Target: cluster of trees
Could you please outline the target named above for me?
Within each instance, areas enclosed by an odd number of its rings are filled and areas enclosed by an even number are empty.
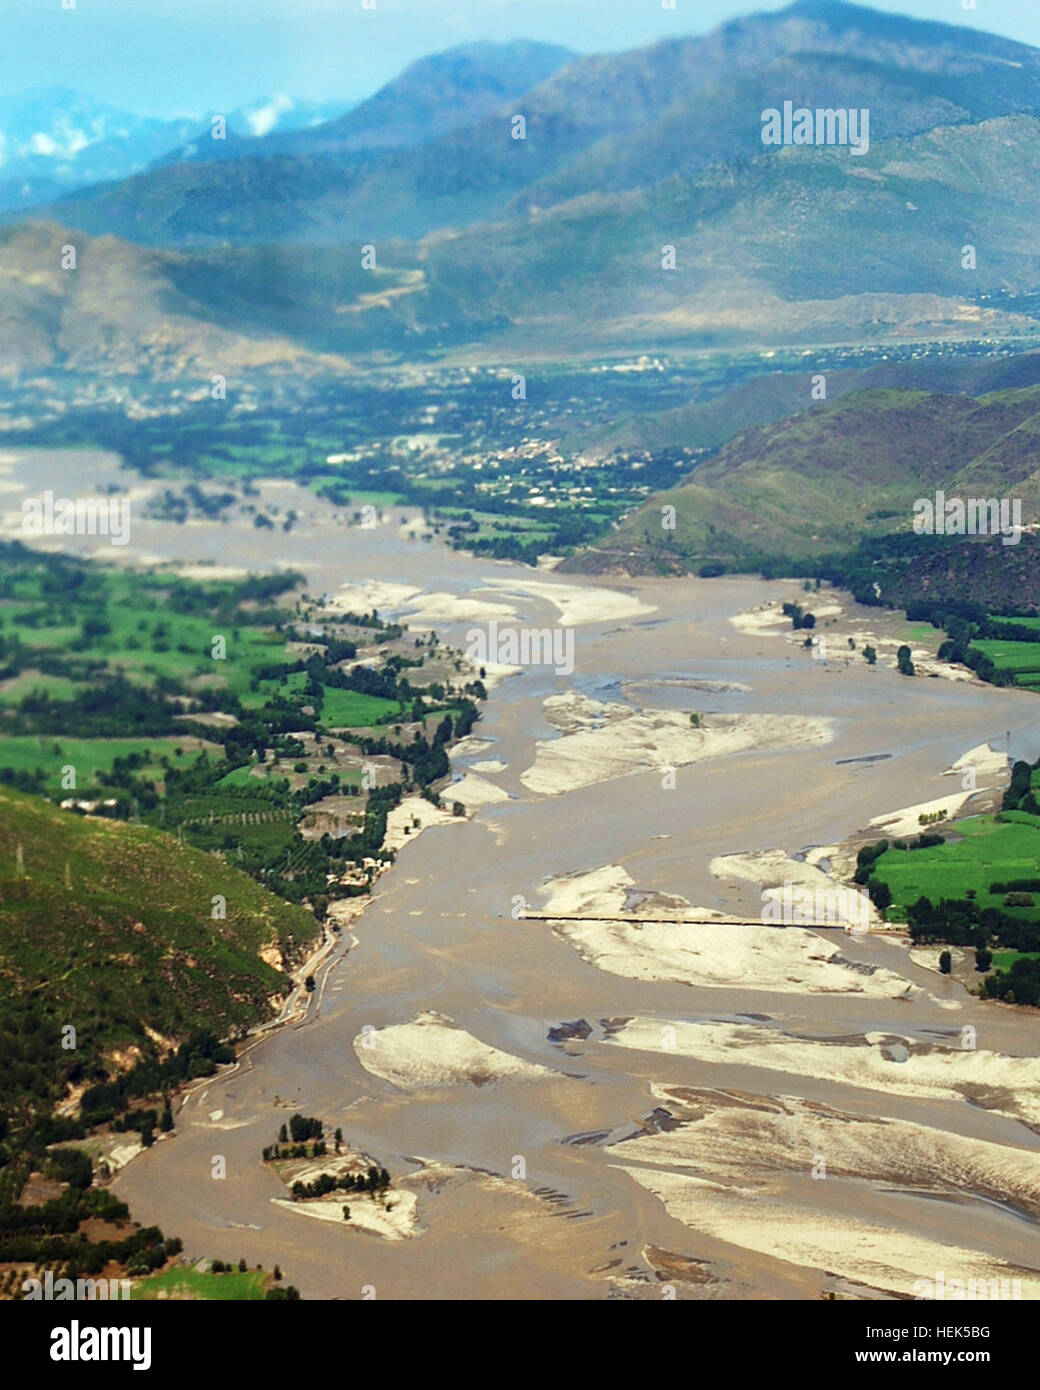
[[[1020,760],[1014,763],[1010,782],[1002,801],[1002,810],[1006,812],[1014,810],[1023,811],[1033,815],[1040,815],[1040,807],[1032,787],[1032,772],[1040,767],[1040,761],[1032,765]]]
[[[67,1277],[96,1277],[113,1260],[125,1267],[128,1275],[145,1274],[159,1268],[182,1248],[179,1239],[166,1240],[158,1227],[131,1230],[121,1239],[86,1240],[79,1230],[80,1223],[94,1218],[119,1227],[129,1220],[129,1209],[107,1190],[90,1187],[90,1159],[85,1153],[78,1159],[47,1160],[46,1169],[53,1176],[71,1185],[58,1197],[41,1204],[24,1206],[9,1198],[6,1184],[0,1205],[0,1261],[26,1263],[64,1269]]]
[[[1004,894],[1015,894],[1030,895],[1034,893],[1040,893],[1040,878],[1025,878],[1006,881],[995,881],[990,884],[989,889],[990,893],[995,895]],[[1025,903],[1020,905],[1027,906],[1032,904]]]
[[[22,698],[5,724],[5,731],[12,734],[67,736],[73,730],[78,737],[91,738],[124,737],[166,737],[193,733],[206,737],[204,728],[175,718],[181,708],[172,701],[183,693],[178,682],[159,676],[152,687],[136,684],[121,675],[104,672],[92,676],[92,684],[62,699],[53,698],[45,692],[30,692]],[[205,712],[219,708],[222,702],[215,691],[203,691],[191,696],[196,711]]]
[[[398,759],[404,766],[406,776],[410,776],[420,787],[426,787],[450,774],[450,767],[445,747],[454,739],[462,739],[470,733],[480,714],[471,699],[463,699],[453,718],[447,715],[441,721],[435,733],[432,743],[417,729],[411,743],[404,743],[384,736],[379,738],[362,737],[354,741],[366,756],[389,756]]]
[[[195,483],[189,483],[179,495],[168,487],[150,503],[149,514],[157,518],[184,524],[192,514],[201,515],[212,520],[222,520],[227,509],[235,504],[238,499],[235,493],[226,491],[213,494],[204,493]]]
[[[164,1132],[169,1132],[173,1127],[172,1112],[168,1098],[164,1104],[161,1114],[154,1108],[136,1108],[129,1111],[124,1115],[112,1121],[111,1127],[114,1132],[123,1132],[136,1131],[140,1133],[143,1144],[147,1147],[154,1143],[154,1132],[157,1126]]]
[[[873,844],[861,847],[857,855],[857,869],[854,876],[854,882],[860,885],[866,884],[876,861],[886,852],[890,845],[888,839],[883,839]]]
[[[299,1181],[292,1183],[291,1192],[294,1200],[323,1197],[335,1191],[365,1193],[374,1194],[387,1189],[390,1185],[391,1179],[387,1170],[370,1167],[366,1174],[349,1174],[338,1177],[328,1174],[321,1174],[309,1184]]]
[[[323,1140],[315,1141],[312,1145],[302,1144],[295,1144],[291,1145],[279,1143],[263,1148],[262,1153],[262,1161],[267,1162],[282,1159],[314,1158],[325,1156],[327,1152],[327,1143]]]
[[[974,949],[976,969],[983,973],[991,968],[993,947],[1029,953],[1040,953],[1040,923],[1015,918],[994,907],[981,908],[973,899],[944,899],[938,904],[923,896],[908,908],[908,921],[911,938],[916,942],[942,942]],[[1040,954],[1030,954],[1014,962],[1009,971],[996,970],[982,981],[983,997],[1003,999],[1007,1002],[1034,1005],[1040,1004]]]
[[[868,894],[875,907],[882,913],[891,905],[891,893],[886,883],[875,875],[873,871],[877,860],[887,851],[890,843],[886,840],[881,840],[875,844],[861,847],[857,856],[857,868],[854,875],[854,883],[867,887]]]
[[[996,998],[1005,1002],[1040,1007],[1040,957],[1022,957],[1012,963],[1010,970],[992,972],[983,981],[983,997]]]
[[[814,614],[803,610],[799,604],[791,602],[785,602],[782,606],[782,610],[785,616],[791,618],[793,628],[797,630],[802,629],[810,630],[815,627],[816,619]]]
[[[897,654],[897,668],[904,676],[913,676],[916,674],[914,665],[912,659],[911,649],[908,645],[904,644],[899,647]]]
[[[525,541],[520,539],[522,532],[513,532],[480,537],[475,539],[455,534],[454,526],[449,532],[452,548],[470,550],[476,555],[511,561],[537,568],[539,556],[550,552],[553,548],[549,539],[541,537]]]
[[[938,650],[939,659],[957,664],[962,664],[973,670],[983,681],[999,686],[1015,685],[1014,675],[1010,670],[997,668],[990,657],[979,649],[971,646],[972,639],[983,635],[983,629],[992,626],[986,621],[973,624],[963,617],[951,617],[943,625],[948,634],[946,640],[941,643]],[[1034,640],[1040,634],[1033,633]]]
[[[142,1059],[127,1071],[88,1087],[81,1098],[81,1123],[86,1128],[106,1123],[128,1110],[135,1099],[155,1095],[176,1087],[185,1081],[214,1074],[218,1065],[235,1061],[235,1051],[209,1030],[198,1030],[164,1058]],[[164,1122],[169,1106],[167,1102],[162,1117]]]
[[[291,1118],[289,1124],[289,1135],[294,1142],[304,1142],[310,1139],[321,1139],[323,1135],[323,1124],[319,1119],[312,1117],[306,1117],[297,1111]],[[282,1125],[279,1138],[285,1138],[285,1125]]]

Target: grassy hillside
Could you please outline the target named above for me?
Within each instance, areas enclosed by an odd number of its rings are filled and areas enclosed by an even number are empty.
[[[741,567],[770,561],[811,562],[853,550],[861,539],[911,531],[914,500],[944,490],[950,497],[1016,497],[1022,499],[1022,521],[1027,525],[1036,520],[1040,489],[1036,443],[1040,417],[1040,386],[990,393],[975,399],[918,390],[879,389],[857,392],[770,425],[742,432],[677,488],[657,496],[602,543],[570,563],[571,568],[592,570],[616,567],[638,572],[696,570],[709,566]],[[662,527],[662,507],[675,507],[676,528]],[[1011,554],[990,561],[1000,565],[1016,563]],[[993,544],[1008,553],[1019,547]]]
[[[813,569],[832,582],[853,591],[863,601],[903,608],[923,603],[969,605],[992,614],[1016,615],[1034,613],[1040,608],[1040,535],[1026,532],[1016,547],[990,543],[989,538],[928,538],[906,533],[864,542],[849,554],[823,558]],[[1001,640],[999,647],[1004,652],[1017,644]]]
[[[287,977],[261,960],[259,952],[270,945],[294,955],[318,934],[313,914],[277,899],[242,872],[153,828],[73,815],[45,801],[0,785],[0,1018],[0,1107],[14,1113],[62,1092],[66,1082],[89,1080],[102,1060],[136,1047],[148,1051],[155,1036],[178,1043],[200,1028],[222,1035],[270,1015],[270,997],[287,989]],[[76,1029],[76,1050],[61,1049],[61,1029],[68,1024]],[[211,917],[214,895],[226,900],[226,920]]]

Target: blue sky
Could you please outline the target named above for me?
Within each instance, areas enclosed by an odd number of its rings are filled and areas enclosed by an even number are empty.
[[[676,35],[702,33],[732,15],[783,8],[788,0],[675,0],[675,10],[663,10],[661,0],[375,0],[375,9],[362,10],[362,0],[75,0],[75,9],[62,9],[63,0],[0,0],[0,91],[9,93],[33,86],[69,85],[117,106],[158,115],[224,110],[276,91],[314,99],[358,99],[372,92],[417,57],[474,39],[534,38],[563,44],[583,52],[617,50]],[[1040,46],[1040,5],[1034,0],[976,0],[975,11],[964,11],[963,0],[886,0],[877,7],[918,17],[969,24]]]

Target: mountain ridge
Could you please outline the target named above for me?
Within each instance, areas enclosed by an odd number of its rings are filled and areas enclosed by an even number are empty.
[[[678,154],[695,168],[748,154],[760,138],[761,74],[782,59],[788,64],[784,82],[820,83],[823,67],[852,73],[857,63],[871,65],[885,97],[878,108],[879,136],[920,133],[953,116],[973,121],[1040,112],[1040,51],[979,31],[925,23],[845,4],[813,8],[796,4],[789,9],[732,21],[703,36],[670,39],[619,54],[579,56],[493,112],[433,134],[419,148],[350,147],[350,130],[392,110],[407,72],[330,127],[265,141],[243,156],[187,166],[168,163],[128,182],[101,186],[37,211],[90,232],[176,245],[272,240],[333,241],[349,236],[417,238],[442,228],[463,226],[509,214],[513,200],[535,202],[552,192],[559,200],[580,191],[618,192],[617,183],[602,185],[606,170],[643,171],[642,187],[666,176]],[[697,135],[711,118],[716,144],[698,156]],[[588,152],[606,142],[624,146],[606,165]],[[684,103],[691,103],[688,138],[675,145]],[[525,117],[526,140],[513,139],[512,115]],[[663,121],[658,140],[647,145],[647,131]],[[942,109],[920,104],[929,90]],[[717,109],[728,83],[731,90],[725,110]],[[920,110],[912,119],[914,90]],[[336,144],[336,128],[348,135]],[[566,171],[577,161],[576,178]]]

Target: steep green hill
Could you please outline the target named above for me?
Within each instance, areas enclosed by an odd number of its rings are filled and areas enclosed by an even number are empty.
[[[271,999],[287,990],[287,976],[260,958],[260,951],[273,946],[292,959],[318,934],[312,914],[274,897],[243,873],[169,835],[144,826],[79,816],[0,784],[0,1109],[16,1115],[31,1105],[45,1111],[67,1084],[99,1079],[98,1066],[118,1052],[125,1060],[152,1052],[157,1039],[176,1044],[201,1029],[221,1035],[271,1015]],[[76,1030],[74,1050],[62,1048],[62,1029],[69,1024]],[[216,894],[226,901],[226,919],[211,916]]]
[[[1021,499],[1023,525],[1035,523],[1040,495],[1040,385],[970,398],[917,390],[877,389],[856,392],[775,423],[742,432],[675,489],[659,495],[625,521],[613,535],[569,563],[569,568],[590,571],[618,568],[637,572],[699,569],[707,565],[753,565],[764,560],[797,562],[852,551],[862,538],[911,531],[914,501],[942,490],[950,497],[1013,497]],[[675,529],[662,525],[662,507],[675,507]],[[1017,549],[992,541],[1003,552]]]
[[[929,603],[971,605],[991,614],[1035,614],[1040,608],[1040,535],[1027,531],[1015,547],[991,543],[990,538],[922,538],[909,533],[865,541],[851,553],[819,561],[820,576],[855,593],[863,601],[903,608]],[[1040,667],[1040,649],[1029,646],[1026,663],[1035,668]],[[1012,653],[1019,648],[1015,642],[1001,642],[999,651]],[[1013,662],[993,658],[999,669]],[[1034,684],[1034,680],[1019,680],[1019,684]],[[960,606],[949,611],[963,612]]]

